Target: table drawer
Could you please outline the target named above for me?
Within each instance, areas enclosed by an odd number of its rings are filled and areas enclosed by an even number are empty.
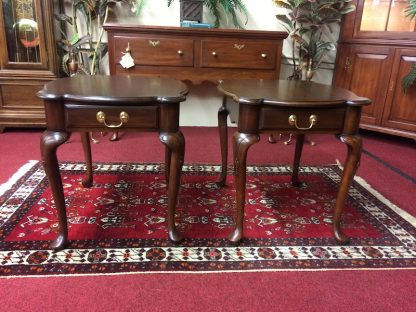
[[[193,48],[194,44],[192,39],[178,39],[142,37],[132,35],[130,36],[118,36],[114,37],[114,50],[115,60],[119,65],[121,58],[124,54],[127,47],[130,46],[131,56],[133,57],[135,64],[140,65],[176,66],[193,66]]]
[[[107,125],[120,125],[122,117],[126,114],[128,115],[128,119],[118,128],[113,129],[127,129],[131,128],[138,129],[158,129],[158,107],[156,106],[137,107],[123,106],[90,106],[71,104],[65,105],[66,121],[67,128],[71,129],[78,128],[109,128],[104,123],[97,120],[97,113],[103,111],[104,115],[100,114]]]
[[[202,40],[201,45],[201,67],[230,68],[264,69],[273,69],[276,64],[277,44],[265,41],[263,42],[251,40],[242,41],[234,40]]]
[[[344,125],[345,112],[345,108],[315,108],[310,109],[304,108],[270,108],[266,107],[261,110],[260,119],[260,130],[293,130],[294,132],[300,128],[309,128],[311,125],[311,116],[316,116],[316,123],[309,129],[302,129],[306,131],[315,131],[342,130]],[[292,124],[289,123],[289,119],[292,115],[296,117],[292,118]]]

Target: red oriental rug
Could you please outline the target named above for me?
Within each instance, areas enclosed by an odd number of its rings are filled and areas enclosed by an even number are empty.
[[[342,227],[351,240],[348,246],[338,246],[332,235],[332,214],[341,172],[337,165],[300,167],[300,176],[304,184],[301,188],[292,187],[290,181],[291,168],[287,166],[248,166],[244,239],[238,247],[231,244],[225,239],[233,227],[235,214],[234,181],[232,175],[228,179],[228,187],[220,188],[214,183],[219,174],[220,166],[197,164],[184,166],[176,215],[177,226],[186,239],[178,246],[167,241],[166,211],[167,197],[163,164],[111,163],[95,163],[93,188],[83,188],[80,183],[85,172],[83,163],[61,163],[61,169],[66,199],[70,243],[67,249],[56,252],[48,249],[49,242],[56,236],[57,222],[56,211],[41,163],[33,162],[20,171],[21,177],[3,188],[3,193],[0,197],[0,275],[7,276],[143,272],[190,271],[308,270],[390,268],[416,268],[416,222],[414,218],[391,203],[361,179],[356,177],[350,190],[343,216]]]

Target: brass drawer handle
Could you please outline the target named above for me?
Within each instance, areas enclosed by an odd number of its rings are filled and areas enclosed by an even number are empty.
[[[267,58],[267,54],[263,53],[261,54],[261,58],[266,59]]]
[[[99,111],[96,115],[96,118],[99,123],[103,123],[106,127],[111,128],[120,128],[123,124],[127,123],[129,119],[129,115],[125,112],[123,110],[120,114],[120,123],[117,125],[111,124],[107,124],[106,120],[106,116],[104,112],[103,111]]]
[[[234,48],[240,51],[241,50],[244,48],[245,48],[245,44],[234,44]]]
[[[217,53],[214,51],[213,53],[212,51],[212,56],[217,57]]]
[[[158,40],[148,40],[150,46],[155,47],[159,45],[160,43],[160,41]]]
[[[299,127],[297,124],[297,116],[295,115],[290,115],[288,120],[289,124],[289,125],[294,126],[299,130],[308,130],[312,128],[316,124],[318,120],[316,115],[310,115],[309,120],[310,124],[309,127],[302,128],[304,127]]]
[[[177,53],[180,57],[181,56],[185,53],[181,50],[178,50]]]

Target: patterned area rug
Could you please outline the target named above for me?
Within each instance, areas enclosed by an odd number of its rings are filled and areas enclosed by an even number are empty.
[[[356,178],[350,190],[341,226],[352,241],[346,246],[337,245],[332,235],[332,213],[341,172],[337,166],[301,167],[300,176],[304,184],[300,189],[290,185],[291,168],[287,166],[249,166],[248,171],[244,239],[238,247],[231,244],[226,239],[234,224],[235,206],[234,177],[228,177],[228,187],[220,188],[214,183],[219,174],[219,165],[184,165],[175,222],[186,239],[177,246],[167,241],[166,209],[167,199],[163,165],[126,163],[95,164],[93,188],[83,188],[80,183],[86,168],[82,163],[62,163],[61,168],[66,198],[70,243],[67,249],[57,252],[48,250],[49,242],[56,236],[57,222],[55,207],[41,163],[33,163],[0,197],[0,276],[114,273],[177,271],[187,272],[196,271],[299,270],[412,268],[416,268],[416,220],[385,199],[361,179]]]

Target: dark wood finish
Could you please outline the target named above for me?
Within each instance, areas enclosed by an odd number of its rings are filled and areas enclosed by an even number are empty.
[[[400,86],[402,79],[410,71],[412,64],[416,62],[416,49],[396,49],[395,53],[394,62],[396,65],[393,70],[384,111],[382,121],[382,125],[391,128],[400,130],[409,131],[416,133],[416,109],[415,105],[416,97],[416,87],[412,85],[404,94]]]
[[[11,62],[8,53],[3,12],[0,4],[0,42],[3,42],[0,46],[0,132],[8,127],[45,127],[45,115],[42,101],[36,97],[36,92],[40,90],[44,84],[56,78],[58,74],[59,63],[54,32],[54,21],[53,17],[54,9],[58,10],[60,6],[60,1],[39,0],[35,0],[35,11],[38,18],[40,60],[36,63]]]
[[[361,20],[364,0],[357,0],[357,11],[345,16],[343,21],[334,74],[333,84],[350,90],[357,94],[370,98],[373,102],[371,106],[364,107],[360,127],[366,129],[416,139],[416,115],[413,104],[416,100],[416,93],[413,86],[404,95],[401,88],[401,80],[409,72],[411,63],[415,61],[416,48],[416,32],[360,31]]]
[[[41,146],[42,158],[58,213],[59,225],[59,235],[51,244],[51,248],[60,249],[64,247],[67,242],[68,235],[65,202],[56,154],[56,149],[68,139],[72,131],[80,131],[87,165],[87,174],[82,183],[85,187],[89,187],[93,184],[91,151],[88,131],[105,131],[109,128],[97,120],[96,114],[100,111],[106,113],[106,124],[119,124],[120,120],[113,119],[113,114],[117,111],[119,115],[123,110],[129,113],[129,120],[116,128],[125,131],[154,131],[159,132],[159,139],[166,147],[168,198],[168,234],[170,239],[175,242],[181,240],[181,234],[177,231],[174,221],[174,214],[180,180],[181,169],[184,158],[185,141],[179,129],[179,103],[184,101],[188,90],[184,84],[173,79],[130,77],[94,76],[77,76],[70,78],[63,78],[48,83],[38,94],[45,104],[47,128],[41,139]]]
[[[279,79],[283,39],[287,36],[285,32],[220,29],[201,29],[136,25],[136,18],[119,20],[115,16],[110,18],[104,26],[108,33],[110,74],[115,75],[134,75],[149,76],[153,75],[171,77],[196,83],[206,80],[262,78],[260,79]],[[129,69],[124,69],[119,63],[128,46],[136,65]]]
[[[292,176],[292,183],[295,187],[301,185],[298,175],[299,166],[305,134],[316,133],[332,133],[338,136],[348,147],[348,153],[334,211],[334,236],[339,243],[345,243],[349,240],[342,232],[340,226],[342,212],[348,189],[359,163],[362,143],[358,131],[362,107],[371,104],[369,99],[357,96],[352,92],[342,88],[304,81],[292,81],[282,80],[278,81],[254,80],[237,81],[233,80],[223,80],[218,87],[225,97],[219,119],[222,162],[222,173],[220,179],[220,184],[225,184],[224,169],[227,165],[227,144],[224,144],[227,124],[223,115],[228,113],[234,114],[238,111],[238,116],[230,116],[234,120],[238,120],[238,130],[234,133],[233,141],[237,212],[235,228],[228,238],[233,242],[238,242],[243,236],[244,205],[245,201],[246,169],[247,152],[252,145],[259,141],[259,133],[295,133],[297,138]],[[297,126],[290,125],[290,115],[296,115]],[[316,124],[311,124],[311,115],[316,115]],[[233,105],[238,106],[237,110],[228,108]],[[232,98],[235,103],[231,102],[225,98]]]

